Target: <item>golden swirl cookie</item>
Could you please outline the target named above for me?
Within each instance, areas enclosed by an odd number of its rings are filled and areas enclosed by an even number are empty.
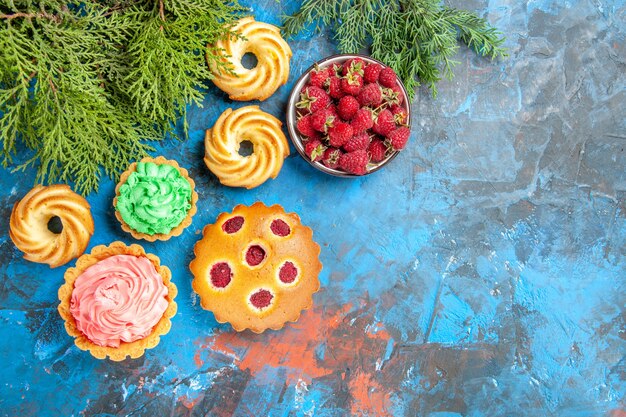
[[[24,258],[33,262],[49,264],[52,268],[60,266],[81,255],[85,250],[94,231],[94,223],[88,202],[81,196],[72,191],[68,185],[55,185],[47,186],[37,185],[27,193],[25,197],[14,206],[11,214],[9,235],[13,242],[24,254]]]
[[[146,350],[154,347],[160,342],[160,337],[168,333],[171,327],[171,318],[176,314],[177,305],[174,300],[177,294],[177,288],[171,280],[171,271],[161,263],[157,256],[145,252],[141,246],[135,244],[128,246],[118,241],[106,246],[102,245],[94,247],[91,253],[81,256],[76,263],[76,267],[70,268],[65,273],[65,282],[59,289],[58,294],[60,302],[58,310],[65,323],[66,332],[74,338],[75,344],[82,350],[88,350],[95,358],[102,359],[108,357],[114,361],[122,361],[128,356],[135,358],[142,356]]]
[[[205,164],[218,178],[222,184],[234,187],[244,187],[250,189],[262,184],[269,178],[275,178],[281,169],[284,160],[289,154],[289,146],[285,136],[281,129],[282,123],[273,116],[260,110],[258,106],[247,106],[236,110],[228,109],[222,113],[212,128],[206,131],[205,142]],[[247,140],[253,144],[253,152],[246,157],[239,154],[240,143]]]
[[[217,50],[222,50],[224,55],[223,62],[230,66],[232,73],[227,72],[217,67],[214,62],[208,62],[214,75],[213,82],[217,87],[228,94],[230,99],[239,101],[264,100],[271,96],[279,87],[287,82],[289,74],[289,64],[292,52],[289,46],[281,36],[279,28],[270,24],[255,21],[253,17],[247,17],[240,20],[232,30],[241,34],[246,39],[236,38],[231,38],[219,41],[210,47]],[[247,52],[256,55],[257,63],[253,69],[246,69],[240,61]]]
[[[322,268],[319,245],[312,240],[312,229],[301,224],[299,216],[294,213],[286,213],[280,205],[268,207],[259,201],[251,206],[237,205],[231,213],[221,213],[216,222],[203,228],[203,237],[194,247],[195,258],[189,265],[194,276],[192,287],[200,297],[202,307],[213,312],[219,323],[229,322],[237,332],[247,328],[259,334],[268,328],[276,330],[282,328],[285,322],[296,321],[303,310],[312,307],[312,296],[320,287],[318,276]]]

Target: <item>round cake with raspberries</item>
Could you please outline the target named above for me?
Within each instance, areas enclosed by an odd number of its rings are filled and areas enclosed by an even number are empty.
[[[296,129],[300,136],[306,157],[312,162],[322,164],[326,167],[353,175],[364,175],[371,171],[393,155],[404,148],[410,137],[409,118],[409,110],[405,92],[393,69],[373,60],[356,57],[348,59],[342,63],[333,62],[326,65],[316,65],[312,69],[295,105],[297,112]]]

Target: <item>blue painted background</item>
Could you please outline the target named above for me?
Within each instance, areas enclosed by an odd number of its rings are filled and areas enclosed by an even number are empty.
[[[189,108],[190,136],[187,141],[162,143],[157,152],[189,168],[199,192],[198,214],[183,235],[163,243],[140,243],[170,267],[179,292],[172,330],[140,359],[117,363],[97,360],[75,347],[57,313],[57,294],[66,266],[54,269],[24,261],[8,237],[9,210],[31,187],[35,174],[16,175],[0,170],[1,219],[0,226],[0,415],[5,416],[348,416],[624,416],[625,375],[626,177],[626,82],[625,5],[623,1],[574,1],[454,0],[448,4],[478,11],[505,33],[511,58],[496,63],[480,58],[461,47],[453,81],[441,81],[437,100],[423,89],[413,103],[413,133],[408,148],[385,169],[365,178],[350,180],[329,177],[311,168],[293,149],[278,178],[250,191],[222,187],[203,165],[203,134],[224,109],[248,104],[230,102],[215,88],[207,93],[203,108]],[[258,200],[299,213],[322,248],[322,288],[300,321],[276,332],[237,334],[200,308],[187,266],[203,226],[240,203],[250,204]],[[307,34],[289,42],[294,52],[289,83],[260,107],[282,119],[291,84],[314,61],[337,51],[328,33]],[[89,199],[97,226],[89,247],[118,240],[132,244],[133,238],[122,232],[111,208],[115,184],[107,179]],[[279,24],[281,14],[295,11],[299,2],[247,1],[258,20]]]

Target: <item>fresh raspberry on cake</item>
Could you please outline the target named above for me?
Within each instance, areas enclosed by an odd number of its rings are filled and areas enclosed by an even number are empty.
[[[300,101],[296,105],[297,108],[304,109],[308,110],[308,112],[313,113],[320,109],[326,108],[330,103],[330,98],[326,92],[321,88],[314,86],[310,85],[303,89],[300,95]]]
[[[339,160],[343,152],[338,148],[332,147],[328,147],[324,153],[322,160],[322,164],[329,168],[333,169],[337,169],[339,166]]]
[[[380,71],[378,81],[382,86],[387,87],[391,87],[397,84],[397,77],[395,72],[392,68],[388,67],[385,67]]]
[[[336,117],[330,108],[324,108],[314,112],[311,116],[311,126],[315,131],[326,133],[328,130],[328,128],[333,126]]]
[[[353,58],[346,61],[343,66],[342,75],[347,76],[345,75],[352,74],[357,74],[363,76],[364,72],[365,62],[360,58]]]
[[[366,107],[362,107],[364,108],[359,109],[351,121],[351,125],[353,128],[354,133],[358,133],[363,132],[373,127],[372,110]]]
[[[372,128],[374,132],[386,137],[390,132],[396,128],[396,126],[393,114],[387,109],[383,109],[378,115],[375,120]]]
[[[329,128],[328,132],[329,136],[329,142],[331,146],[336,147],[340,147],[353,137],[353,129],[350,124],[341,121],[337,121],[333,127]]]
[[[345,171],[352,174],[359,175],[364,175],[367,170],[367,166],[369,159],[367,152],[364,150],[359,150],[352,152],[343,154],[340,158],[339,163],[340,167]]]
[[[390,145],[392,149],[398,151],[404,148],[409,139],[410,135],[410,130],[407,126],[402,126],[390,132],[387,136],[387,140]]]
[[[358,101],[361,106],[367,106],[376,107],[381,104],[383,98],[382,93],[380,86],[376,83],[369,83],[364,86],[361,90],[358,95]]]
[[[299,118],[296,124],[297,130],[303,135],[308,137],[312,137],[316,136],[316,132],[311,123],[312,121],[312,117],[309,113]]]
[[[276,219],[271,222],[270,228],[273,234],[277,236],[284,237],[288,236],[291,232],[291,228],[290,227],[284,220],[280,219]]]
[[[260,264],[266,257],[266,252],[261,246],[257,245],[253,245],[248,248],[245,257],[245,259],[248,264],[252,266],[256,266]]]
[[[330,68],[320,68],[316,63],[314,69],[310,73],[310,77],[309,84],[318,87],[323,88],[328,81],[330,77]]]
[[[286,261],[279,269],[279,277],[280,281],[286,284],[289,284],[294,282],[298,274],[298,270],[296,266],[290,261]]]
[[[231,269],[229,265],[225,262],[220,262],[213,265],[210,271],[210,276],[211,282],[215,287],[220,288],[225,288],[231,282],[233,274]]]
[[[359,134],[354,136],[343,145],[343,149],[347,152],[352,152],[357,150],[366,149],[370,143],[370,139],[369,135],[365,132]]]
[[[326,149],[326,148],[319,139],[310,139],[305,144],[305,153],[311,161],[320,161],[322,158]]]
[[[351,120],[359,109],[359,101],[354,97],[350,95],[346,95],[339,100],[337,108],[337,111],[340,117],[345,121]]]
[[[245,219],[241,216],[236,216],[226,221],[222,226],[222,230],[227,233],[231,234],[235,233],[240,230],[243,225],[245,221]]]
[[[344,93],[354,96],[357,96],[361,89],[363,85],[363,79],[360,75],[356,74],[350,74],[350,73],[344,77],[341,81],[341,87]]]
[[[365,82],[368,83],[374,83],[378,81],[379,74],[382,69],[380,65],[375,63],[371,63],[365,67],[363,77]]]
[[[327,90],[329,95],[334,99],[339,99],[346,95],[342,88],[341,85],[342,78],[338,76],[334,75],[329,78]]]
[[[260,310],[266,308],[271,305],[274,295],[269,291],[265,289],[260,289],[260,290],[252,294],[249,299],[251,304],[256,308]]]
[[[371,162],[376,163],[381,162],[386,157],[387,147],[383,141],[379,138],[374,138],[370,143],[367,149],[368,154]]]

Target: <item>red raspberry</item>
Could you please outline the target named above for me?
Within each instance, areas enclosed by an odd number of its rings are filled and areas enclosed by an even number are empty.
[[[363,79],[364,77],[365,82],[369,83],[373,83],[378,81],[379,74],[383,67],[378,64],[374,63],[367,65],[364,70]]]
[[[361,106],[367,106],[376,107],[381,104],[382,100],[382,94],[380,86],[376,83],[371,83],[364,86],[361,90],[358,95],[358,101]]]
[[[317,161],[321,160],[325,152],[326,148],[321,141],[316,139],[311,139],[313,140],[308,140],[305,144],[305,153],[311,161]]]
[[[245,219],[241,216],[237,216],[232,218],[223,223],[222,228],[223,231],[229,234],[231,234],[235,233],[240,230],[243,225],[245,221]]]
[[[345,95],[345,92],[342,90],[341,85],[341,80],[343,79],[337,76],[331,76],[328,83],[328,94],[334,99],[339,99]]]
[[[334,104],[330,104],[328,108],[330,112],[335,118],[339,118],[338,111],[337,112],[337,108]]]
[[[387,146],[385,144],[382,140],[378,138],[374,138],[370,143],[367,149],[371,162],[377,163],[385,159],[387,150]]]
[[[401,105],[404,101],[404,94],[401,87],[397,84],[391,87],[390,88],[396,93],[397,101],[398,99],[398,104]]]
[[[274,219],[270,225],[270,228],[273,234],[282,237],[288,236],[291,232],[290,226],[284,221],[281,219]]]
[[[330,103],[330,98],[326,92],[322,89],[318,87],[314,86],[306,86],[302,91],[300,95],[300,101],[296,105],[297,108],[304,109],[308,110],[308,112],[313,113],[320,109],[326,108]]]
[[[312,120],[312,115],[308,114],[298,119],[296,126],[297,130],[303,135],[309,137],[314,137],[317,133],[311,124]]]
[[[298,274],[298,270],[296,266],[290,261],[286,261],[279,269],[279,278],[281,282],[288,284],[294,282]]]
[[[363,85],[363,79],[360,75],[354,74],[349,74],[341,80],[341,87],[344,93],[354,96],[357,96]]]
[[[220,262],[213,265],[210,271],[210,278],[211,282],[215,287],[220,288],[225,288],[231,281],[233,274],[231,269],[229,265],[225,262]]]
[[[253,293],[249,298],[249,302],[257,309],[261,310],[271,305],[274,295],[269,291],[265,289],[261,289]]]
[[[330,67],[330,72],[331,76],[334,75],[340,77],[342,73],[343,69],[343,68],[342,64],[337,63],[333,63]]]
[[[329,142],[331,146],[336,147],[340,147],[353,137],[353,129],[349,124],[344,122],[338,121],[329,130]]]
[[[388,67],[385,67],[380,71],[378,81],[381,85],[385,87],[389,87],[389,88],[395,85],[397,81],[397,77],[395,72],[392,68]]]
[[[401,105],[404,100],[404,96],[400,86],[396,85],[390,88],[382,88],[382,96],[385,103],[390,106],[397,105]]]
[[[341,156],[339,160],[339,166],[345,171],[352,174],[359,175],[364,175],[367,171],[367,165],[369,161],[368,155],[365,150],[357,150],[357,151],[346,153]]]
[[[264,260],[266,256],[266,252],[261,246],[257,245],[253,245],[248,248],[245,257],[246,261],[249,265],[254,266],[258,265]]]
[[[350,74],[363,76],[364,72],[365,62],[360,58],[352,58],[343,63],[342,75],[346,76],[346,75]]]
[[[328,147],[324,153],[322,160],[322,164],[331,169],[335,169],[339,167],[339,160],[343,152],[338,148],[332,147]]]
[[[392,149],[399,151],[404,148],[409,139],[410,135],[410,130],[407,126],[402,126],[392,131],[388,134],[387,139]]]
[[[341,98],[338,103],[337,111],[342,120],[351,120],[359,109],[359,101],[353,96],[348,95]]]
[[[314,69],[310,73],[310,77],[309,84],[318,87],[323,88],[327,82],[331,74],[329,68],[320,68],[316,63]]]
[[[348,141],[343,145],[343,149],[347,152],[351,152],[362,149],[367,149],[370,142],[370,136],[364,132],[354,136]]]
[[[387,109],[383,109],[378,115],[373,125],[373,130],[374,132],[386,137],[388,134],[396,128],[396,126],[393,114]]]
[[[408,120],[408,117],[407,112],[405,108],[399,105],[394,105],[390,107],[390,111],[391,111],[394,117],[396,124],[401,125],[406,125]]]
[[[303,140],[308,140],[315,139],[322,140],[323,136],[324,135],[320,132],[314,131],[314,135],[308,137],[304,137]]]
[[[324,108],[317,111],[311,115],[311,126],[315,131],[326,133],[328,130],[328,128],[333,126],[335,118],[330,108]]]
[[[351,125],[353,128],[354,133],[361,133],[373,127],[372,111],[368,108],[364,107],[359,109],[351,121]]]

